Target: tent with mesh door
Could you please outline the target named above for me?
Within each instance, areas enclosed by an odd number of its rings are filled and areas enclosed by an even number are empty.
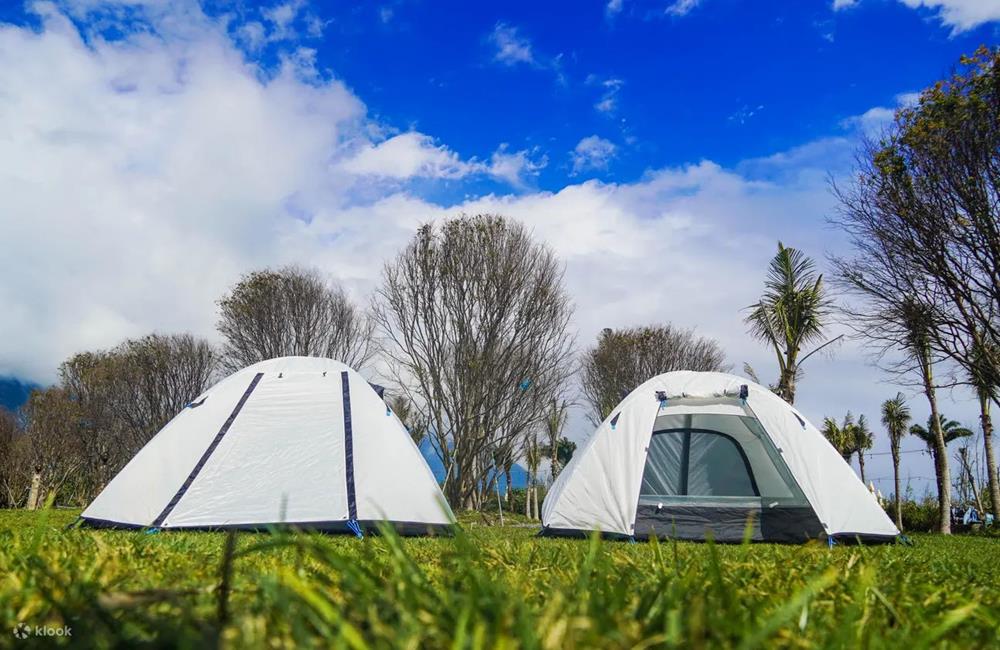
[[[700,540],[741,541],[748,532],[753,541],[801,542],[811,539],[878,541],[892,540],[900,533],[840,454],[798,411],[768,390],[744,379],[723,373],[681,371],[663,374],[647,381],[625,397],[574,456],[549,491],[542,508],[543,534],[570,535],[595,530],[608,534],[639,538],[651,535]]]
[[[324,358],[286,357],[261,362],[230,375],[199,396],[180,412],[121,470],[81,515],[84,525],[128,528],[187,529],[254,529],[283,524],[359,534],[379,521],[389,521],[400,533],[411,534],[448,530],[454,518],[428,465],[401,422],[384,403],[379,393],[355,371],[340,362]]]

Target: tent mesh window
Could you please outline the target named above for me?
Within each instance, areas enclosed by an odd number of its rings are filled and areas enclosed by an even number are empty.
[[[672,504],[765,505],[806,505],[805,498],[770,439],[754,417],[706,413],[663,415],[658,418],[650,443],[640,491],[640,504]]]

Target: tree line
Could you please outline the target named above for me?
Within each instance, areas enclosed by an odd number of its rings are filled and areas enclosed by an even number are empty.
[[[52,494],[70,503],[85,503],[181,408],[227,372],[273,357],[290,355],[329,356],[388,379],[387,401],[418,443],[430,445],[445,467],[444,493],[455,508],[481,508],[519,460],[530,474],[526,513],[538,517],[538,482],[543,465],[556,475],[572,445],[562,434],[571,406],[580,406],[594,423],[604,419],[625,394],[653,375],[673,370],[729,370],[725,353],[715,341],[666,322],[602,330],[593,344],[579,353],[570,326],[575,308],[563,282],[563,266],[549,246],[535,240],[524,224],[485,213],[421,226],[404,249],[385,264],[369,305],[361,306],[318,270],[293,267],[257,270],[245,275],[217,302],[219,347],[189,334],[151,334],[103,351],[81,352],[62,363],[56,385],[34,392],[20,413],[0,416],[0,505],[33,507]],[[1000,217],[1000,69],[997,51],[984,49],[963,61],[953,76],[926,90],[915,105],[900,110],[883,136],[865,142],[858,154],[855,178],[846,186],[832,186],[841,207],[833,221],[851,236],[851,253],[830,258],[835,284],[848,298],[834,301],[812,258],[779,242],[758,301],[743,309],[749,334],[772,351],[778,371],[772,390],[792,404],[807,361],[842,338],[828,335],[830,325],[840,317],[854,336],[871,346],[874,363],[902,384],[911,381],[926,397],[931,413],[925,439],[934,455],[942,532],[948,532],[951,484],[945,427],[937,405],[937,391],[946,386],[970,386],[979,400],[991,509],[1000,505],[991,437],[990,405],[997,403],[1000,380]],[[847,459],[869,449],[873,440],[866,418],[824,421],[824,433]],[[898,498],[898,445],[910,418],[901,396],[881,413],[895,459]],[[743,369],[759,382],[752,366]]]

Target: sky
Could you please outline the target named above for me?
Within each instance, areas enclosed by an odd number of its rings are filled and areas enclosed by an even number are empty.
[[[1000,38],[1000,0],[833,0],[766,3],[743,0],[696,0],[523,3],[396,1],[377,3],[72,0],[0,4],[0,376],[41,383],[54,382],[59,362],[77,351],[107,347],[151,331],[192,333],[215,340],[215,302],[244,272],[291,263],[315,266],[366,305],[384,264],[403,247],[419,224],[465,213],[495,212],[523,222],[559,255],[576,309],[573,327],[580,348],[592,344],[599,329],[667,321],[719,340],[736,372],[748,361],[767,382],[776,372],[773,357],[746,334],[743,309],[756,300],[777,241],[802,249],[825,271],[827,255],[847,251],[845,237],[827,222],[836,209],[829,182],[849,182],[854,153],[862,137],[877,135],[899,107],[954,68],[961,55]],[[868,473],[888,493],[892,469],[877,414],[879,403],[903,389],[919,422],[928,410],[913,388],[899,387],[873,367],[862,345],[851,341],[809,360],[796,403],[818,425],[824,416],[865,413],[878,434]],[[928,456],[908,453],[902,474],[919,497],[933,472]],[[945,393],[943,411],[976,429],[972,397],[958,390]],[[581,441],[590,429],[577,412],[567,433]],[[903,449],[921,450],[914,438]]]

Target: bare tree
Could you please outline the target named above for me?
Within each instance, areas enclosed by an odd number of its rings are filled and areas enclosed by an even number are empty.
[[[139,339],[127,340],[109,351],[87,352],[76,354],[60,366],[60,385],[77,407],[76,434],[80,441],[78,451],[83,454],[81,476],[88,484],[82,489],[86,495],[92,495],[102,488],[165,424],[208,387],[217,367],[217,354],[207,342],[187,334],[179,335],[152,334]]]
[[[316,356],[332,358],[358,369],[370,361],[374,353],[372,345],[373,322],[351,302],[343,289],[326,281],[317,270],[294,267],[285,267],[277,270],[255,271],[243,277],[230,292],[218,301],[219,315],[217,329],[225,340],[223,352],[225,365],[232,371],[268,359],[284,356]]]
[[[208,343],[188,335],[154,335],[126,341],[110,350],[76,354],[60,366],[60,380],[57,386],[33,392],[23,410],[24,432],[18,436],[12,448],[10,463],[16,470],[7,472],[5,491],[9,500],[19,503],[24,499],[29,507],[37,507],[48,495],[57,494],[61,501],[79,504],[90,500],[160,429],[192,400],[206,389],[216,370],[216,354]],[[33,487],[25,499],[27,485]]]
[[[856,182],[846,188],[834,187],[842,209],[836,223],[852,237],[854,256],[834,259],[842,284],[867,303],[854,309],[854,315],[871,310],[875,314],[865,325],[866,336],[893,345],[882,329],[897,332],[917,305],[920,329],[908,335],[932,410],[936,419],[936,404],[928,387],[933,383],[928,369],[932,360],[943,357],[963,368],[977,390],[982,386],[991,390],[1000,383],[1000,51],[983,48],[972,57],[963,58],[961,67],[953,76],[923,91],[916,105],[899,110],[891,128],[877,141],[867,142],[858,157]],[[947,459],[941,435],[934,436],[943,533],[950,529],[950,480]]]
[[[985,512],[979,491],[976,485],[975,476],[968,458],[968,447],[959,447],[957,457],[961,470],[960,476],[962,477],[961,483],[968,485],[968,490],[971,494],[976,505],[976,509],[981,513]],[[968,503],[968,495],[963,495],[963,499]]]
[[[27,495],[28,482],[25,470],[21,461],[26,455],[21,451],[26,441],[21,423],[15,414],[0,406],[0,507],[19,507]]]
[[[65,485],[75,478],[83,466],[85,456],[81,450],[81,441],[76,432],[80,417],[80,407],[62,387],[33,390],[24,408],[26,419],[26,444],[21,462],[31,475],[31,488],[26,505],[29,510],[41,507],[49,496],[57,496]]]
[[[497,479],[498,461],[515,456],[523,434],[539,424],[547,400],[566,380],[572,341],[567,329],[573,308],[562,285],[562,268],[549,248],[534,241],[522,225],[495,215],[478,215],[422,226],[408,246],[384,268],[382,284],[373,301],[373,315],[384,338],[384,349],[397,384],[426,407],[430,436],[447,472],[445,492],[454,507],[478,507]]]
[[[725,371],[730,367],[725,364],[725,354],[717,342],[709,338],[697,336],[693,330],[683,330],[668,324],[614,330],[605,328],[599,336],[597,344],[585,352],[582,359],[582,386],[584,398],[590,408],[589,416],[595,425],[604,420],[625,395],[650,378],[665,372],[680,370],[709,371]]]

